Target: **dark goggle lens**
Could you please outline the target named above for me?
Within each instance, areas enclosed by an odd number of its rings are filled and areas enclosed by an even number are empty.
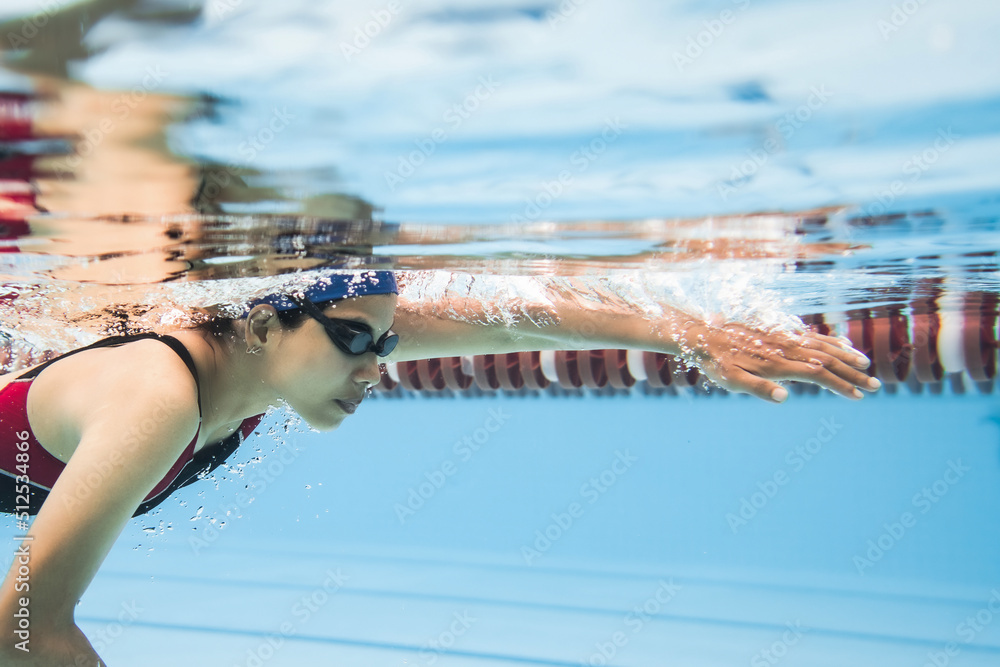
[[[373,343],[373,336],[368,332],[356,332],[349,339],[342,341],[347,345],[342,347],[346,347],[345,351],[353,355],[362,355],[370,350],[375,352],[377,356],[384,357],[391,353],[398,343],[398,335],[390,331],[385,334],[377,343]]]
[[[393,332],[390,331],[381,339],[378,346],[375,350],[376,354],[383,357],[389,355],[395,348],[399,340],[399,336]]]
[[[370,331],[360,330],[346,321],[327,318],[314,303],[297,298],[293,298],[297,305],[323,326],[332,342],[345,353],[357,356],[364,354],[370,350],[382,357],[386,356],[394,350],[398,342],[399,336],[395,332],[387,331],[376,343]]]
[[[373,338],[371,334],[366,332],[364,333],[356,333],[349,341],[349,350],[351,354],[356,355],[364,354],[372,344]]]

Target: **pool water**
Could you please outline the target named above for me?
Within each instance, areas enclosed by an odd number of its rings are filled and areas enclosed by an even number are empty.
[[[323,265],[400,270],[405,298],[434,304],[455,290],[490,302],[496,322],[510,320],[548,288],[575,285],[582,304],[613,301],[654,317],[665,304],[763,326],[809,326],[846,335],[871,358],[884,389],[856,403],[796,383],[780,407],[721,391],[675,358],[632,351],[491,355],[391,364],[371,399],[334,434],[317,433],[275,410],[221,472],[179,492],[153,514],[130,522],[77,609],[77,621],[108,664],[175,665],[752,665],[994,665],[1000,650],[1000,418],[996,382],[1000,239],[999,8],[987,3],[712,1],[421,2],[269,3],[257,0],[94,0],[72,4],[8,0],[0,12],[0,361],[8,372],[113,333],[184,326],[198,306],[245,301],[303,270]]]

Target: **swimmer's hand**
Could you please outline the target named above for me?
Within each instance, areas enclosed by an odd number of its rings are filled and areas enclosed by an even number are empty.
[[[798,334],[783,332],[763,332],[733,322],[724,325],[700,324],[687,330],[683,337],[688,353],[707,377],[727,390],[751,394],[772,403],[783,403],[789,392],[775,380],[795,380],[813,383],[855,401],[864,397],[860,389],[871,392],[879,388],[882,383],[861,371],[870,365],[870,360],[852,347],[846,340],[813,332]]]

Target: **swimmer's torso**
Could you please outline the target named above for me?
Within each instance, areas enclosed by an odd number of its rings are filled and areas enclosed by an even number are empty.
[[[21,512],[27,504],[30,513],[36,513],[82,441],[82,425],[116,420],[122,409],[120,397],[117,405],[101,396],[128,396],[128,387],[141,384],[136,375],[144,372],[141,383],[155,386],[165,396],[174,396],[175,405],[165,398],[143,408],[135,424],[123,424],[131,434],[151,424],[161,423],[177,410],[196,416],[183,438],[192,438],[163,478],[150,490],[137,509],[136,515],[148,512],[176,490],[205,476],[225,461],[260,422],[262,415],[255,415],[234,423],[205,424],[200,378],[205,377],[209,364],[203,355],[199,365],[190,349],[201,355],[212,354],[208,344],[195,332],[182,332],[175,336],[151,334],[105,339],[91,346],[19,372],[0,376],[0,512]],[[120,445],[111,449],[111,458],[132,455],[128,435]],[[197,404],[197,413],[192,412],[191,402]],[[23,490],[30,487],[30,500]],[[188,395],[191,400],[175,398]]]

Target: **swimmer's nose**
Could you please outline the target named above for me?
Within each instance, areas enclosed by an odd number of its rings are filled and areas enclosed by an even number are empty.
[[[373,387],[380,383],[381,375],[381,371],[377,356],[372,352],[368,352],[362,355],[363,360],[355,375],[355,381],[366,384],[366,388]]]

